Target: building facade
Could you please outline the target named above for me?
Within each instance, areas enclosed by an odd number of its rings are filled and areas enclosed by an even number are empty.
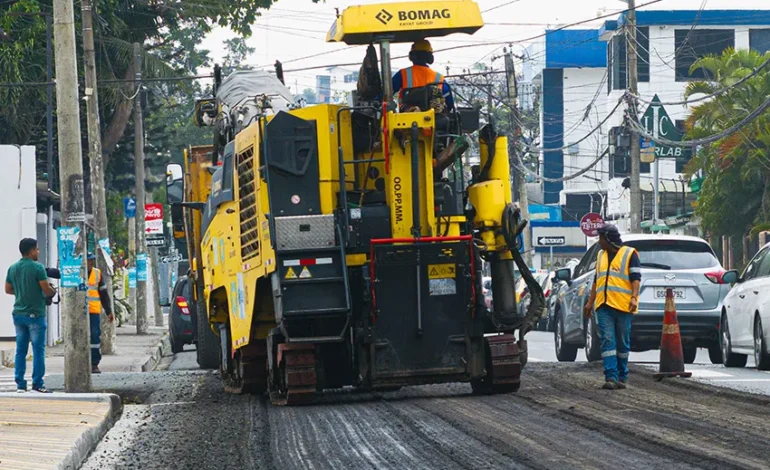
[[[626,16],[622,15],[616,20],[608,21],[598,30],[574,30],[548,31],[541,43],[529,47],[524,69],[541,88],[541,139],[539,148],[542,176],[558,179],[568,177],[598,161],[590,170],[575,178],[559,182],[547,181],[542,184],[542,202],[561,206],[563,221],[576,221],[589,212],[597,212],[627,229],[630,210],[629,177],[630,162],[627,154],[619,150],[618,132],[627,106],[623,99],[627,87],[626,38]],[[763,53],[770,50],[770,10],[680,10],[676,11],[638,11],[637,16],[637,39],[640,112],[639,120],[651,134],[681,141],[685,120],[692,110],[680,103],[688,83],[706,78],[702,71],[690,71],[692,64],[701,57],[720,54],[727,48],[753,49]],[[653,221],[653,179],[655,164],[643,163],[641,167],[642,211],[645,227],[679,233],[697,233],[697,225],[691,219],[695,198],[682,174],[696,149],[685,147],[654,146],[659,176],[659,220]]]

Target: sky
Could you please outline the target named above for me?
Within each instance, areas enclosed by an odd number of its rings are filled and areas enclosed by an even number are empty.
[[[335,7],[342,12],[347,6],[386,3],[381,1],[355,0],[329,0],[315,4],[310,0],[278,0],[270,10],[265,11],[253,26],[253,34],[246,42],[257,51],[246,61],[249,66],[272,68],[274,62],[279,59],[284,65],[286,82],[294,92],[315,87],[315,76],[319,70],[291,71],[299,68],[348,63],[361,63],[365,53],[365,46],[349,47],[341,43],[325,43],[325,36],[335,18]],[[458,34],[431,40],[434,49],[485,42],[520,41],[566,24],[591,19],[595,20],[577,28],[599,28],[607,19],[594,19],[599,16],[626,9],[626,2],[621,0],[477,0],[486,26],[473,35]],[[443,71],[449,66],[451,73],[458,73],[482,59],[488,64],[490,58],[500,55],[503,46],[481,46],[436,53],[434,68]],[[770,9],[770,0],[662,0],[641,10],[697,10],[705,3],[705,9]],[[236,35],[226,28],[217,28],[207,36],[200,48],[211,50],[212,59],[220,63],[224,54],[222,42]],[[408,44],[392,45],[392,56],[406,55],[409,48]],[[392,61],[393,71],[411,64],[405,59]],[[527,42],[518,42],[513,45],[513,53],[521,53]],[[503,67],[502,59],[496,59],[492,67]],[[651,0],[637,0],[638,8]],[[297,60],[307,56],[322,53],[319,57]],[[358,65],[345,67],[357,71]]]

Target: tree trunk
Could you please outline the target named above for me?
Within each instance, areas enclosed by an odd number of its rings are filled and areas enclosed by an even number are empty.
[[[102,140],[102,148],[104,155],[104,166],[106,167],[110,154],[122,138],[133,111],[134,104],[133,100],[127,99],[121,102],[116,109],[104,134]],[[124,79],[134,79],[134,68],[132,63],[127,69],[124,75]],[[127,90],[132,90],[128,86]]]

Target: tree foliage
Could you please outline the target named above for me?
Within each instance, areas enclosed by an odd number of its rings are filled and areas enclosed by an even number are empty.
[[[521,110],[517,123],[514,117],[508,97],[509,92],[506,75],[498,72],[493,72],[491,66],[483,64],[478,64],[472,69],[463,71],[463,76],[459,76],[449,79],[457,106],[474,108],[480,112],[482,124],[487,123],[491,119],[498,133],[510,137],[514,135],[514,122],[520,126],[520,143],[532,145],[537,142],[540,130],[539,109],[539,103],[535,100],[531,109]],[[537,171],[539,158],[537,154],[529,151],[524,145],[520,145],[519,149],[522,160],[533,171]]]
[[[741,236],[756,226],[770,222],[770,194],[767,187],[770,182],[770,113],[766,112],[757,119],[737,132],[722,139],[709,146],[700,149],[687,166],[686,171],[689,175],[702,174],[703,180],[696,212],[701,218],[703,227],[710,235],[717,236],[728,235]],[[770,95],[770,73],[764,69],[744,83],[693,108],[687,122],[687,137],[696,138],[715,135],[736,124],[767,100]],[[703,69],[711,79],[689,84],[685,93],[686,98],[700,94],[711,94],[720,89],[733,86],[738,81],[748,76],[770,57],[770,53],[762,55],[754,51],[728,49],[721,55],[702,58],[693,65],[692,70]]]

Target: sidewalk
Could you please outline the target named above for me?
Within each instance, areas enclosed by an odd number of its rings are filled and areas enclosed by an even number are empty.
[[[33,394],[0,393],[0,469],[40,469],[44,468],[67,469],[77,469],[91,451],[111,428],[121,411],[120,399],[117,395],[107,394]]]
[[[164,353],[170,353],[166,327],[159,327],[149,326],[147,335],[138,336],[134,325],[125,325],[116,329],[116,345],[117,355],[104,355],[99,366],[103,372],[134,372],[153,370]],[[46,348],[46,378],[52,375],[62,375],[64,371],[64,345],[59,345]],[[0,366],[0,392],[7,391],[14,391],[16,387],[13,376],[14,372],[13,366],[4,368]],[[32,363],[31,354],[28,358],[26,374],[29,384],[31,384]],[[15,348],[4,351],[3,356],[13,359]]]
[[[61,392],[64,369],[64,349],[63,344],[46,349],[46,386],[55,391],[50,394],[39,394],[32,392],[15,394],[14,367],[0,367],[0,470],[11,469],[37,469],[41,468],[74,469],[79,466],[112,426],[120,414],[122,407],[120,399],[117,395],[100,393],[68,394]],[[105,374],[114,373],[139,372],[153,370],[164,355],[170,354],[170,345],[166,334],[167,328],[149,326],[149,334],[138,336],[134,324],[117,328],[116,355],[103,356],[100,368]],[[27,360],[27,376],[31,384],[32,361]],[[5,356],[13,358],[14,350],[4,351]]]

